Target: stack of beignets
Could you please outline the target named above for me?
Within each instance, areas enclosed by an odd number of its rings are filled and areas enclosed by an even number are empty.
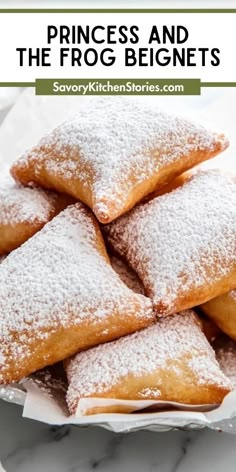
[[[169,401],[192,405],[218,405],[234,386],[221,370],[207,336],[211,342],[219,333],[191,309],[197,307],[211,317],[221,329],[233,336],[235,331],[220,321],[233,307],[225,305],[236,284],[236,183],[218,171],[198,171],[192,175],[186,171],[223,151],[229,144],[224,135],[212,132],[188,120],[174,117],[134,100],[108,97],[85,101],[79,115],[59,126],[13,164],[11,174],[17,182],[6,187],[0,182],[0,255],[16,249],[0,263],[0,384],[18,381],[38,370],[62,360],[68,379],[67,403],[71,414],[77,414],[82,399],[89,400],[83,414],[133,411],[132,400]],[[91,398],[106,399],[107,403],[93,407],[88,406]],[[66,208],[72,197],[79,200]],[[223,310],[217,300],[223,300]]]

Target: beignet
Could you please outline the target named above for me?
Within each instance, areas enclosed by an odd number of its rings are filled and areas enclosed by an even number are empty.
[[[215,298],[200,306],[204,313],[212,319],[221,330],[233,339],[236,340],[236,290],[232,290],[232,291]]]
[[[221,152],[229,145],[225,136],[207,130],[203,127],[185,119],[166,114],[152,106],[148,106],[136,100],[118,97],[103,97],[85,100],[78,115],[59,126],[40,141],[38,145],[24,154],[11,168],[11,173],[15,179],[26,185],[33,182],[43,187],[67,193],[87,204],[93,211],[100,222],[105,223],[110,222],[131,208],[146,195],[167,183],[178,175],[201,162],[211,158]]]
[[[230,381],[223,375],[215,358],[214,352],[203,334],[198,319],[191,310],[187,312],[161,319],[149,328],[114,341],[80,353],[65,362],[66,369],[69,385],[67,395],[67,401],[70,413],[75,414],[81,398],[105,398],[114,400],[112,405],[102,406],[85,410],[84,414],[111,412],[127,412],[127,407],[122,410],[122,405],[116,405],[115,400],[157,400],[178,402],[192,405],[220,403],[224,397],[232,388]]]
[[[26,188],[16,183],[11,177],[6,175],[0,178],[0,255],[6,254],[18,247],[31,237],[38,231],[57,214],[72,202],[72,198],[65,195],[60,195],[40,189],[32,188]]]
[[[137,273],[143,283],[146,294],[152,298],[156,312],[161,315],[169,315],[201,304],[235,287],[236,283],[236,184],[228,177],[215,170],[197,172],[180,187],[171,192],[155,198],[149,202],[138,206],[125,215],[104,228],[109,243],[114,250],[124,258]]]
[[[151,301],[142,295],[136,294],[128,289],[111,267],[98,224],[90,211],[81,202],[70,206],[58,215],[39,232],[28,241],[9,255],[0,265],[0,383],[8,383],[19,380],[31,373],[43,367],[57,362],[83,349],[108,341],[150,325],[154,319]]]

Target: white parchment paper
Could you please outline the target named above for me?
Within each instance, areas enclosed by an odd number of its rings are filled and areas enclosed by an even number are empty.
[[[153,429],[160,430],[159,427],[169,429],[182,427],[208,427],[215,429],[229,430],[236,433],[236,420],[234,428],[234,417],[236,417],[236,391],[227,395],[221,405],[210,411],[199,411],[210,408],[206,405],[202,405],[194,408],[196,410],[192,412],[192,407],[171,402],[166,403],[149,401],[134,401],[99,399],[87,399],[81,400],[79,407],[75,415],[70,416],[51,395],[42,391],[34,382],[30,381],[25,384],[27,392],[22,416],[55,425],[72,424],[82,426],[94,424],[99,425],[116,432],[133,431],[139,429]],[[84,408],[100,405],[110,405],[111,403],[130,405],[134,408],[141,409],[146,408],[151,405],[155,405],[166,409],[155,412],[147,412],[127,414],[99,414],[87,416],[83,416],[83,412]],[[172,409],[176,406],[176,410]]]

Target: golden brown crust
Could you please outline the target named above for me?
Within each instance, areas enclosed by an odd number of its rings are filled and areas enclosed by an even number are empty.
[[[222,142],[220,141],[215,144],[214,150],[206,152],[192,152],[190,155],[179,158],[177,162],[166,166],[154,173],[151,177],[140,183],[133,181],[132,189],[127,194],[125,202],[120,209],[115,199],[109,201],[105,196],[103,200],[96,201],[91,189],[93,178],[87,180],[85,184],[75,177],[84,172],[84,168],[75,162],[77,166],[74,176],[69,179],[65,179],[63,174],[57,174],[47,169],[48,151],[43,148],[34,149],[32,153],[38,152],[39,155],[44,156],[37,167],[29,152],[27,160],[22,161],[18,161],[11,167],[11,173],[15,180],[27,185],[32,181],[41,187],[47,189],[51,189],[68,194],[75,198],[80,200],[91,208],[100,222],[104,224],[109,223],[135,206],[135,204],[154,192],[152,198],[169,190],[164,187],[183,173],[202,162],[215,156],[224,150],[226,146],[222,146]],[[68,154],[64,151],[63,156],[60,157],[62,168],[71,154],[68,149]],[[158,163],[155,151],[149,154],[149,159],[153,161],[157,160],[157,167]],[[50,153],[50,159],[54,160],[58,159],[57,153],[53,154],[53,149]],[[103,203],[106,207],[106,215],[98,207]],[[176,183],[178,187],[183,181],[181,177]],[[132,182],[132,173],[128,177]],[[125,186],[120,192],[125,191]],[[78,154],[77,158],[79,161],[80,157]],[[223,136],[219,136],[219,141],[222,137]],[[109,214],[107,217],[107,210]]]
[[[88,348],[111,341],[132,332],[142,330],[152,323],[153,319],[145,317],[138,317],[122,314],[117,311],[111,314],[109,318],[100,323],[99,327],[93,324],[92,315],[89,322],[84,322],[77,326],[73,326],[73,314],[71,314],[70,321],[67,328],[58,328],[54,333],[52,329],[42,331],[48,339],[41,341],[35,339],[33,330],[22,332],[22,335],[28,336],[27,348],[31,350],[31,355],[22,362],[18,361],[17,365],[15,358],[9,365],[8,371],[4,373],[4,378],[0,380],[0,383],[7,384],[18,381],[34,372],[43,368],[48,365],[52,365]],[[14,332],[14,340],[19,336]],[[11,346],[9,346],[9,355],[11,355]],[[141,309],[136,302],[137,310]],[[131,298],[130,303],[135,302]],[[22,347],[24,350],[24,345],[22,342]],[[1,365],[0,367],[0,375],[1,373]]]
[[[61,211],[65,209],[69,205],[74,202],[74,199],[66,195],[58,195],[55,199],[47,216],[47,220],[43,221],[35,216],[34,220],[28,221],[23,221],[18,223],[14,222],[6,224],[0,222],[0,255],[4,255],[14,250],[20,246],[29,239],[36,233],[41,230],[46,223],[47,223]],[[9,213],[9,219],[10,217],[10,211]]]
[[[150,300],[143,296],[134,293],[125,286],[111,267],[102,236],[97,221],[88,208],[78,203],[70,206],[56,217],[37,234],[5,259],[0,267],[0,383],[9,383],[16,381],[45,366],[53,364],[86,348],[109,341],[152,324],[154,317]]]
[[[72,415],[76,412],[80,399],[89,398],[107,399],[112,400],[112,404],[91,406],[87,405],[84,414],[129,412],[129,406],[117,404],[115,400],[135,400],[171,401],[190,405],[213,404],[220,403],[224,397],[231,389],[230,383],[221,372],[215,358],[214,353],[201,331],[198,319],[191,311],[163,319],[159,323],[136,334],[128,336],[111,343],[84,352],[65,362],[65,366],[69,383],[67,398],[69,408]]]
[[[174,402],[182,404],[193,405],[193,411],[195,406],[198,406],[202,404],[207,405],[216,405],[222,402],[225,396],[231,391],[229,388],[225,388],[214,386],[201,386],[196,389],[196,386],[187,384],[184,387],[179,385],[179,378],[175,375],[167,376],[167,372],[154,372],[152,377],[143,378],[143,382],[140,382],[139,388],[143,388],[148,384],[156,386],[156,375],[158,375],[161,381],[166,382],[163,391],[163,397],[149,399],[154,401],[159,400],[165,402]],[[114,399],[114,405],[101,405],[88,407],[82,414],[87,415],[114,413],[131,413],[135,410],[133,406],[116,404]],[[128,400],[132,401],[143,400],[140,396],[136,395],[135,385],[131,376],[128,376],[123,386],[125,393],[128,389],[130,394]],[[120,389],[119,385],[109,393],[111,394],[106,398],[113,398],[117,399],[117,393]],[[158,411],[158,406],[153,405],[147,409],[153,411]],[[76,407],[71,409],[71,414],[76,414]],[[96,394],[96,399],[100,396]],[[191,380],[194,381],[193,377]]]
[[[25,188],[21,185],[17,185],[11,177],[6,174],[0,178],[0,255],[6,254],[20,246],[37,232],[42,229],[44,225],[48,222],[61,211],[74,202],[73,198],[67,195],[59,195],[55,193],[36,188]]]
[[[236,289],[225,294],[215,298],[200,306],[201,310],[214,321],[219,328],[225,333],[233,339],[236,340]]]
[[[179,175],[174,179],[172,180],[163,187],[160,189],[158,186],[152,193],[148,194],[146,198],[144,198],[143,203],[147,202],[159,196],[163,195],[172,191],[179,187],[180,187],[193,175],[194,171],[195,170],[190,170],[192,171],[187,171]]]
[[[234,288],[236,281],[236,261],[235,254],[236,248],[235,227],[236,217],[236,187],[233,181],[216,170],[211,170],[197,173],[186,180],[183,178],[183,185],[148,202],[140,205],[119,219],[104,227],[104,231],[110,245],[121,257],[125,258],[132,268],[136,271],[144,285],[146,295],[153,300],[155,311],[162,316],[169,315],[190,308],[194,307]]]
[[[185,309],[192,308],[196,307],[200,303],[210,300],[215,297],[225,292],[226,290],[231,289],[235,286],[236,272],[236,265],[234,265],[230,271],[223,277],[217,281],[213,278],[215,274],[214,271],[215,268],[213,267],[209,269],[209,266],[205,268],[205,272],[207,276],[209,282],[205,285],[201,287],[197,288],[193,286],[187,293],[181,290],[180,290],[177,300],[176,298],[175,306],[171,308],[171,312],[178,312]],[[168,314],[168,307],[164,304],[160,303],[155,305],[156,311],[164,314]],[[151,291],[146,290],[146,294],[151,297]],[[204,271],[204,262],[202,266]]]
[[[27,186],[31,181],[44,188],[67,193],[87,204],[93,211],[101,223],[108,223],[125,213],[146,196],[167,184],[176,177],[189,169],[221,152],[228,146],[228,142],[224,135],[210,132],[201,127],[185,120],[166,115],[158,111],[142,110],[132,102],[114,101],[109,98],[111,105],[98,114],[99,104],[93,108],[84,111],[77,121],[63,125],[58,128],[12,166],[11,171],[13,178]],[[92,117],[96,118],[96,112],[99,118],[99,131]],[[91,116],[85,118],[89,112]]]
[[[10,252],[18,247],[31,237],[38,231],[43,227],[43,223],[26,224],[28,223],[20,223],[12,225],[8,224],[9,225],[0,225],[0,255],[4,255]]]

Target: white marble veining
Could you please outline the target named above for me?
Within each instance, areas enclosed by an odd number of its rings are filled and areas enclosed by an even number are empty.
[[[0,401],[0,459],[6,472],[89,472],[95,470],[102,472],[203,472],[211,471],[218,472],[235,472],[235,462],[236,436],[204,430],[197,432],[188,432],[176,431],[165,433],[140,432],[127,434],[117,434],[97,428],[53,427],[21,418],[21,407]]]

